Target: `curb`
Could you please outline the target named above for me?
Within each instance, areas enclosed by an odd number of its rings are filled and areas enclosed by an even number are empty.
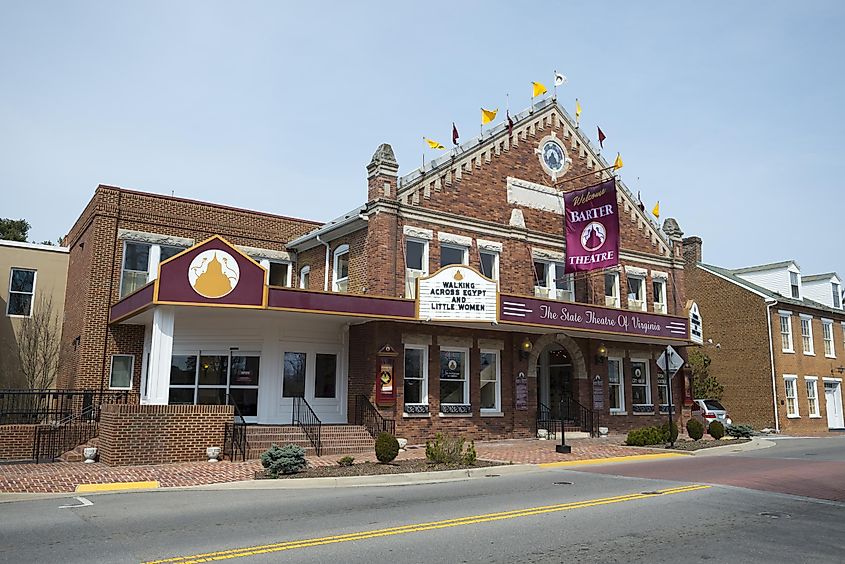
[[[96,483],[78,484],[75,489],[75,493],[102,493],[118,491],[135,490],[143,490],[156,489],[160,488],[160,481],[136,481],[134,482],[124,482]]]
[[[752,437],[751,441],[734,445],[727,445],[702,449],[695,451],[689,451],[688,454],[695,456],[717,456],[731,454],[737,452],[741,452],[759,450],[769,448],[775,446],[775,442],[766,438],[756,437]]]
[[[621,456],[568,461],[564,461],[538,464],[542,468],[550,468],[573,467],[581,466],[633,462],[674,458],[682,458],[688,456],[688,453],[678,452],[667,452],[665,453],[660,453],[636,455]]]

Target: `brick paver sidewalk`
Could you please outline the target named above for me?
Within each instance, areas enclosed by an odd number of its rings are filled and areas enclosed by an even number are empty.
[[[110,467],[102,464],[62,463],[0,465],[0,493],[32,493],[73,492],[78,484],[148,481],[157,481],[164,487],[200,485],[253,479],[255,472],[261,470],[260,462],[255,460],[246,462],[223,462],[215,464],[200,462],[137,466]],[[578,439],[569,441],[573,453],[566,455],[555,453],[556,441],[527,439],[475,442],[478,458],[506,463],[521,464],[593,459],[636,455],[662,451],[621,446],[623,438],[611,436],[605,439]],[[410,446],[397,457],[403,459],[420,459],[425,457],[425,446]],[[316,466],[333,466],[343,454],[308,458],[309,464]],[[350,454],[357,462],[376,461],[374,452]]]

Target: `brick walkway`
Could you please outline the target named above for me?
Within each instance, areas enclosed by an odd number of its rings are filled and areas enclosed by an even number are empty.
[[[162,487],[200,485],[253,479],[255,472],[262,469],[258,460],[245,462],[223,462],[215,464],[201,462],[140,466],[111,467],[101,464],[63,463],[0,465],[0,493],[30,493],[73,492],[78,484],[141,481],[159,481]],[[518,464],[593,459],[644,454],[661,451],[621,446],[625,437],[612,436],[605,439],[580,439],[569,441],[573,453],[566,455],[555,453],[556,442],[527,439],[475,442],[479,459]],[[410,446],[397,457],[403,459],[420,459],[425,457],[425,446]],[[333,466],[343,454],[309,458],[309,464],[316,466]],[[374,453],[353,453],[356,462],[376,461]]]

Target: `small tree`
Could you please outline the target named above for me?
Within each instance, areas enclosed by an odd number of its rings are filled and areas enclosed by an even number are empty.
[[[715,376],[709,373],[709,368],[711,361],[710,357],[700,349],[691,349],[688,355],[688,360],[692,373],[692,390],[694,398],[701,399],[721,399],[722,395],[724,391],[724,387]]]
[[[51,296],[39,293],[35,302],[32,307],[32,315],[22,320],[17,336],[20,370],[28,389],[41,389],[48,388],[53,384],[58,371],[59,357],[61,341],[61,326],[58,312],[55,307]]]
[[[27,240],[29,231],[31,226],[26,220],[22,219],[15,220],[10,218],[0,218],[0,239],[22,242],[26,242]]]

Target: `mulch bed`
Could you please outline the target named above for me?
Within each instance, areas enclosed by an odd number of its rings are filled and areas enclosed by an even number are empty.
[[[748,442],[752,439],[746,438],[737,438],[728,440],[723,439],[717,440],[710,439],[690,440],[683,440],[683,439],[676,441],[674,449],[669,449],[667,444],[667,450],[695,451],[698,450],[722,446],[735,445]]]
[[[350,466],[331,466],[311,467],[298,473],[289,475],[280,475],[279,478],[304,478],[358,476],[392,474],[426,472],[478,468],[503,465],[501,462],[495,462],[479,460],[473,465],[454,465],[429,463],[425,460],[413,459],[407,459],[385,464],[374,462],[368,462],[356,463]],[[255,479],[271,479],[261,470],[255,474]]]

